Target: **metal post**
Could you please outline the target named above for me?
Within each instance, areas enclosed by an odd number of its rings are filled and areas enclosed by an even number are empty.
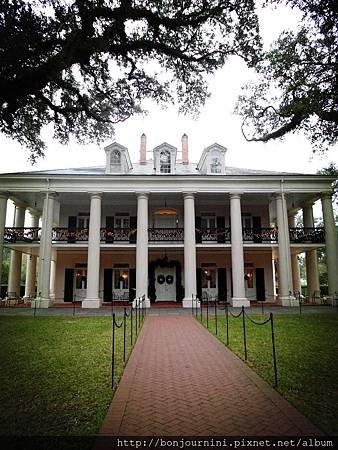
[[[34,318],[36,315],[37,301],[38,301],[37,298],[35,298],[34,309]],[[10,305],[10,300],[9,303]]]
[[[245,360],[247,360],[247,352],[246,335],[245,318],[245,313],[244,306],[242,306],[242,314],[243,328],[243,332],[244,346]]]
[[[194,296],[192,293],[192,310],[191,308],[192,312],[192,316],[194,313]]]
[[[115,313],[113,313],[112,324],[112,363],[111,367],[112,379],[112,390],[114,386],[114,374],[115,356]]]
[[[140,329],[141,323],[141,311],[140,306],[139,304],[138,312],[139,316],[138,321],[138,326]]]
[[[209,328],[209,297],[207,294],[207,328]]]
[[[274,332],[273,313],[270,313],[271,328],[272,338],[273,359],[274,368],[275,386],[276,387],[278,386],[277,371],[276,358],[275,343]]]
[[[261,305],[261,314],[264,315],[264,303],[262,300]]]
[[[228,305],[225,305],[226,319],[226,339],[227,347],[229,344],[229,331],[228,314]]]
[[[135,334],[137,337],[138,329],[138,303],[136,298],[135,303],[136,307],[135,308],[136,311],[135,316]]]
[[[200,319],[202,324],[203,324],[203,320],[202,305],[202,298],[201,296],[200,307]]]
[[[124,306],[123,328],[123,360],[125,363],[126,357],[126,309]]]
[[[73,296],[73,318],[75,315],[75,293]]]
[[[215,303],[214,301],[215,309],[215,327],[216,335],[218,335],[218,331],[217,316],[217,308],[216,295],[215,298]]]
[[[131,321],[130,326],[131,332],[131,347],[133,344],[133,308],[132,306],[130,311]]]

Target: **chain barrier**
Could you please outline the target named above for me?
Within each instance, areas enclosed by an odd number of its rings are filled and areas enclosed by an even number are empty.
[[[130,345],[132,348],[134,341],[134,332],[133,325],[135,322],[135,336],[137,336],[140,328],[144,321],[146,315],[145,300],[145,294],[142,297],[135,299],[135,306],[132,304],[128,313],[126,307],[123,308],[123,319],[119,322],[116,317],[116,313],[112,311],[112,346],[111,350],[112,354],[111,359],[111,385],[112,389],[114,388],[115,370],[115,340],[116,329],[123,327],[123,364],[127,363],[126,362],[126,352],[127,330],[127,319],[130,318]],[[132,319],[135,315],[135,321]]]

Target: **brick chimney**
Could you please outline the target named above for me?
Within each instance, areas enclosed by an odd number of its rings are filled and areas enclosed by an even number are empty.
[[[182,144],[182,164],[186,164],[185,165],[189,163],[188,150],[188,136],[185,134],[184,133],[181,140]]]
[[[146,153],[147,139],[145,134],[144,133],[141,135],[140,150],[140,164],[144,164],[143,165],[147,163],[146,158]]]

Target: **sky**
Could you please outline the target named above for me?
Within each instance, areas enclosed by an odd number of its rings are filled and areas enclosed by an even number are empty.
[[[94,144],[83,146],[71,141],[66,147],[52,139],[52,129],[48,128],[43,133],[48,145],[45,158],[38,161],[33,167],[28,160],[28,153],[17,143],[0,134],[0,152],[9,156],[1,158],[0,173],[75,167],[98,166],[105,164],[105,155],[103,148],[114,140],[127,147],[132,161],[137,161],[139,157],[140,136],[143,132],[147,135],[148,151],[163,142],[167,142],[181,149],[181,137],[184,132],[189,136],[189,157],[191,161],[197,162],[204,148],[215,142],[227,147],[226,163],[228,166],[290,172],[315,173],[318,169],[328,166],[331,161],[338,163],[338,155],[337,148],[331,150],[323,157],[313,154],[311,146],[304,136],[288,135],[282,142],[276,141],[265,143],[247,143],[241,133],[241,118],[232,113],[242,85],[255,77],[253,70],[248,69],[243,61],[235,56],[228,60],[225,66],[209,78],[209,87],[211,94],[197,119],[188,116],[178,115],[177,107],[171,106],[164,111],[153,102],[146,102],[148,113],[145,117],[135,116],[115,127],[115,136],[100,146]],[[271,44],[285,28],[294,29],[300,19],[300,13],[281,5],[274,8],[259,9],[260,26],[265,48]],[[9,217],[13,213],[9,207]],[[314,215],[321,215],[319,211]]]

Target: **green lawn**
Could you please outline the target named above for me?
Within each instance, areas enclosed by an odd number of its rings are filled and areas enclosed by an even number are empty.
[[[0,435],[93,435],[98,431],[112,398],[111,379],[111,317],[101,317],[72,318],[68,317],[16,317],[0,317],[0,359],[1,363],[0,380],[1,384],[0,399]],[[123,371],[123,327],[118,329],[116,336],[117,362],[116,381]],[[127,357],[131,348],[128,338]],[[130,322],[127,323],[128,336]]]
[[[288,316],[274,316],[278,377],[278,386],[277,390],[299,410],[328,435],[338,435],[338,314],[322,314],[318,315]],[[270,323],[263,326],[252,325],[246,318],[248,364],[263,378],[273,386],[274,382],[274,376],[272,360],[271,333]],[[244,360],[242,317],[236,319],[229,317],[229,348]],[[225,319],[223,311],[223,317],[218,317],[218,338],[225,343]],[[215,319],[209,317],[209,330],[215,335]],[[257,321],[263,321],[263,316],[251,316]],[[204,312],[203,323],[206,327],[206,317]]]

